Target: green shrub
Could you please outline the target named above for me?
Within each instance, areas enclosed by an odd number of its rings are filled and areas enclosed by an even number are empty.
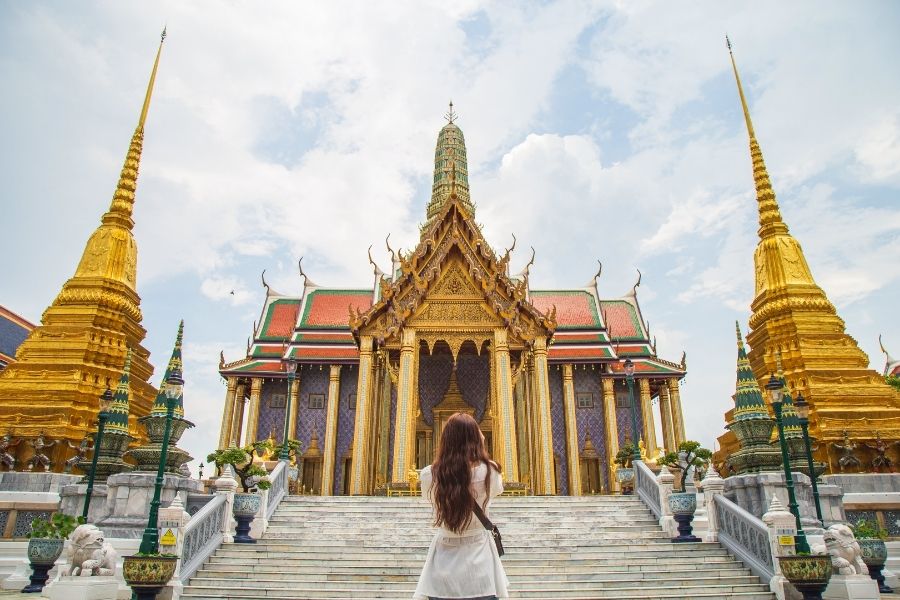
[[[29,538],[40,538],[65,539],[80,525],[87,521],[81,516],[75,517],[56,512],[51,517],[49,521],[43,518],[36,518],[31,521],[31,531],[25,535]]]
[[[879,526],[876,522],[871,522],[864,519],[854,524],[849,525],[853,531],[856,538],[861,539],[877,539],[884,540],[887,536],[887,531]]]
[[[702,469],[706,467],[713,454],[710,450],[703,448],[699,442],[687,440],[678,445],[678,452],[670,452],[657,462],[658,464],[670,467],[681,469],[681,489],[684,490],[689,472],[689,467],[693,466],[696,469]]]

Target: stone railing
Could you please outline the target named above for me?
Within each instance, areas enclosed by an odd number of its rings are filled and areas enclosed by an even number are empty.
[[[729,500],[723,495],[716,493],[709,509],[715,511],[718,530],[718,540],[734,555],[748,566],[752,572],[761,578],[764,583],[769,583],[775,574],[775,567],[772,553],[771,540],[772,533],[765,523]]]
[[[633,465],[635,476],[635,489],[638,496],[650,509],[658,520],[663,514],[661,502],[660,487],[655,473],[641,461],[634,461]]]
[[[182,583],[186,583],[208,558],[221,544],[228,525],[225,520],[231,518],[228,513],[229,505],[226,495],[222,494],[215,496],[200,509],[190,520],[183,531],[180,576]]]
[[[281,501],[288,492],[288,470],[286,461],[279,461],[278,463],[268,476],[271,483],[271,487],[268,491],[265,509],[265,516],[266,520],[271,518]]]

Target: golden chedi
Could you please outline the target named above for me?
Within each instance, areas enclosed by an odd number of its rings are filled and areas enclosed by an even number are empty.
[[[132,232],[135,194],[146,119],[162,47],[161,39],[137,126],[133,134],[109,210],[102,216],[100,224],[88,240],[76,271],[41,317],[41,325],[35,328],[18,349],[15,361],[0,374],[0,429],[15,439],[31,439],[43,433],[47,439],[55,441],[50,459],[52,471],[63,471],[68,453],[95,430],[100,397],[107,388],[114,388],[123,370],[129,347],[132,351],[130,366],[130,408],[136,417],[148,414],[158,391],[148,382],[153,372],[148,351],[141,345],[146,335],[137,290],[137,244]],[[27,443],[17,443],[15,469],[22,469],[28,458]],[[146,438],[131,421],[128,433],[140,439]]]
[[[750,347],[748,357],[754,376],[763,384],[776,370],[776,355],[780,352],[784,367],[784,376],[792,396],[801,393],[810,405],[809,434],[820,442],[814,455],[835,473],[837,452],[833,445],[843,440],[843,432],[847,431],[851,440],[873,440],[877,430],[884,439],[900,439],[900,394],[885,383],[883,376],[869,368],[869,358],[846,331],[844,323],[822,289],[816,284],[799,243],[791,234],[782,217],[753,127],[733,55],[731,59],[748,132],[759,218],[759,241],[754,255],[755,283],[747,341]],[[869,456],[862,456],[862,470],[871,471]]]

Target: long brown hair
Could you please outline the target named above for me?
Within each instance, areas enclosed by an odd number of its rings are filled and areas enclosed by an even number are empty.
[[[478,463],[484,463],[488,469],[485,485],[486,495],[490,499],[491,468],[499,472],[499,468],[488,456],[481,433],[475,420],[470,415],[463,413],[455,413],[447,421],[442,432],[437,456],[431,468],[432,478],[431,494],[435,511],[435,527],[444,526],[452,531],[459,533],[468,527],[472,517],[475,501],[470,488],[472,466]]]

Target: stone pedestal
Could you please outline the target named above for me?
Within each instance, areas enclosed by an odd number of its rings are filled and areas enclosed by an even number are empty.
[[[61,576],[45,594],[50,600],[111,600],[117,598],[119,585],[115,576],[101,576],[83,577]]]
[[[732,476],[725,480],[725,497],[760,519],[773,498],[777,496],[783,506],[788,507],[788,496],[784,473],[760,473]],[[810,480],[804,473],[794,473],[794,486],[802,523],[807,535],[822,535],[822,528],[817,519]],[[818,487],[825,526],[847,521],[843,506],[843,491],[837,486],[822,482]]]
[[[60,510],[65,514],[75,516],[81,516],[87,491],[87,483],[78,483],[64,486],[60,491]],[[92,493],[92,497],[88,515],[88,523],[96,523],[107,514],[106,509],[108,490],[106,484],[95,484]]]
[[[58,494],[63,486],[76,483],[81,480],[83,476],[70,474],[54,473],[22,472],[1,472],[0,477],[0,492],[30,492],[53,493]]]
[[[106,516],[95,522],[108,537],[121,538],[140,538],[147,524],[149,508],[154,492],[156,474],[145,472],[118,473],[109,477],[107,483]],[[182,504],[187,504],[187,493],[199,493],[202,489],[202,483],[196,480],[177,475],[165,474],[161,497],[161,507],[169,505],[178,494],[181,498]]]
[[[822,597],[827,600],[831,599],[836,600],[877,600],[881,597],[876,582],[867,575],[832,575],[828,585]]]

